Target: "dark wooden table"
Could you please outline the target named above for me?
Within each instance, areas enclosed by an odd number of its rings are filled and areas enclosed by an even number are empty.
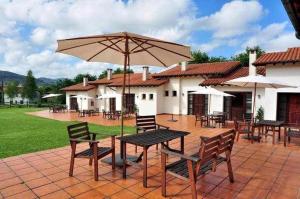
[[[184,136],[188,135],[189,133],[188,132],[171,130],[159,129],[159,130],[144,132],[146,133],[142,133],[120,137],[116,138],[121,141],[122,152],[123,156],[123,177],[125,180],[126,176],[126,165],[131,165],[141,167],[143,170],[143,186],[147,188],[147,154],[148,148],[154,145],[161,143],[163,143],[179,138],[181,143],[180,150],[181,153],[184,153]],[[142,164],[143,165],[141,165],[136,162],[134,162],[127,160],[126,155],[126,145],[127,143],[143,147],[143,152],[138,159],[139,160],[143,159]]]
[[[278,140],[280,140],[280,132],[282,125],[283,127],[284,121],[268,120],[262,120],[256,123],[256,125],[258,125],[263,129],[262,131],[265,136],[265,137],[270,136],[274,137],[273,138],[273,144],[275,144],[275,137],[276,131],[278,134]],[[268,133],[271,132],[271,134]]]

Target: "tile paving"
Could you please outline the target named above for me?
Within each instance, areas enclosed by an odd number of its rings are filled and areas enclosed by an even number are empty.
[[[149,175],[148,188],[142,187],[142,170],[132,167],[128,167],[128,176],[126,180],[122,179],[122,170],[117,168],[114,172],[109,165],[99,162],[99,182],[94,182],[93,177],[93,167],[88,165],[88,159],[75,159],[74,177],[68,177],[70,154],[70,146],[59,148],[2,159],[0,159],[0,198],[119,198],[162,198],[160,184],[160,153],[153,147],[149,149],[148,166]],[[233,198],[242,199],[262,198],[271,199],[300,198],[300,141],[292,138],[292,143],[285,148],[281,140],[273,146],[271,140],[264,140],[260,143],[251,144],[246,140],[241,139],[234,146],[232,154],[235,181],[232,185],[228,180],[226,164],[219,166],[216,172],[212,172],[202,177],[197,183],[198,198],[214,199],[218,198],[227,199]],[[204,135],[209,136],[223,131],[223,129],[210,129],[195,127],[193,118],[188,116],[176,116],[177,122],[168,122],[169,115],[158,115],[158,122],[174,129],[186,130],[192,133],[186,137],[185,148],[187,153],[197,152],[200,143],[199,136]],[[191,198],[189,183],[172,177],[168,175],[167,190],[168,198]],[[57,115],[56,119],[63,120],[77,120],[73,113],[66,113]],[[103,123],[100,115],[89,118],[79,118],[94,123]],[[101,145],[110,145],[110,139],[100,140]],[[35,113],[46,117],[47,113],[54,120],[53,114],[45,112]],[[179,147],[178,141],[172,141],[170,146]],[[129,153],[134,154],[134,146],[128,148]],[[88,147],[82,143],[78,148],[78,150]],[[133,124],[134,120],[128,120],[127,125]],[[116,143],[117,151],[120,143]],[[175,159],[169,156],[169,161]],[[112,121],[117,125],[119,121]]]

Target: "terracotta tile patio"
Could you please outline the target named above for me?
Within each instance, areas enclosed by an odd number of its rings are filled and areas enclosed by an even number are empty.
[[[94,182],[93,177],[93,168],[88,165],[88,161],[83,159],[75,159],[74,177],[68,177],[70,154],[70,146],[60,148],[7,158],[0,160],[0,198],[122,198],[161,198],[160,179],[160,154],[153,146],[149,151],[148,158],[149,188],[143,188],[142,181],[142,170],[132,167],[128,167],[128,176],[126,180],[122,179],[121,169],[112,170],[109,165],[99,162],[99,182]],[[216,172],[212,172],[202,177],[197,184],[197,190],[200,198],[207,198],[211,199],[220,198],[246,198],[271,199],[300,198],[300,150],[299,141],[294,140],[285,148],[281,141],[273,145],[270,139],[259,143],[250,144],[247,140],[241,139],[234,147],[232,157],[234,172],[235,182],[230,185],[227,175],[227,169],[225,164],[218,167]],[[187,153],[192,153],[198,150],[200,142],[199,135],[211,135],[223,131],[223,129],[206,129],[194,126],[194,121],[191,117],[185,116],[176,117],[179,121],[174,123],[166,121],[171,117],[166,115],[160,115],[158,120],[163,124],[175,129],[189,130],[192,134],[187,136],[185,148]],[[167,193],[170,198],[191,198],[189,183],[169,176],[167,186]],[[70,116],[75,118],[71,113],[55,115],[61,120]],[[99,144],[110,146],[110,140],[105,138]],[[101,121],[99,116],[88,118],[82,118],[91,121]],[[174,141],[170,144],[175,147],[179,146],[178,141]],[[134,147],[130,147],[127,152],[134,154]],[[85,147],[87,145],[80,145],[78,149]],[[131,124],[134,120],[129,120],[127,124]]]

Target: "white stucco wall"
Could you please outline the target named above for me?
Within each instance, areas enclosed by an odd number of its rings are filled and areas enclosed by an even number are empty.
[[[96,93],[96,89],[92,89],[88,91],[67,91],[66,94],[66,104],[68,108],[69,111],[70,109],[70,98],[72,95],[81,96],[83,97],[81,98],[77,98],[78,109],[81,110],[90,110],[95,109],[97,108],[96,103],[96,98],[95,100]],[[91,101],[94,101],[94,105],[93,107]]]
[[[267,65],[266,68],[266,76],[269,77],[273,78],[284,83],[287,83],[291,85],[300,86],[300,62],[293,64],[285,64]],[[299,87],[297,88],[286,88],[274,89],[268,88],[266,89],[265,100],[265,119],[275,120],[277,117],[277,99],[278,93],[300,93],[300,89]]]

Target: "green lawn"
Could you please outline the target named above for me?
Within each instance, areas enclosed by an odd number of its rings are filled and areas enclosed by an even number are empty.
[[[75,122],[64,122],[42,118],[25,114],[26,112],[35,111],[39,109],[33,108],[0,108],[0,158],[2,158],[32,152],[64,146],[69,144],[67,136],[66,126]],[[97,135],[97,139],[108,137],[109,135],[116,134],[118,135],[120,132],[120,127],[116,126],[102,126],[91,124],[89,126],[91,131],[99,133],[101,135]],[[129,133],[134,132],[134,127],[125,127],[124,131]]]

